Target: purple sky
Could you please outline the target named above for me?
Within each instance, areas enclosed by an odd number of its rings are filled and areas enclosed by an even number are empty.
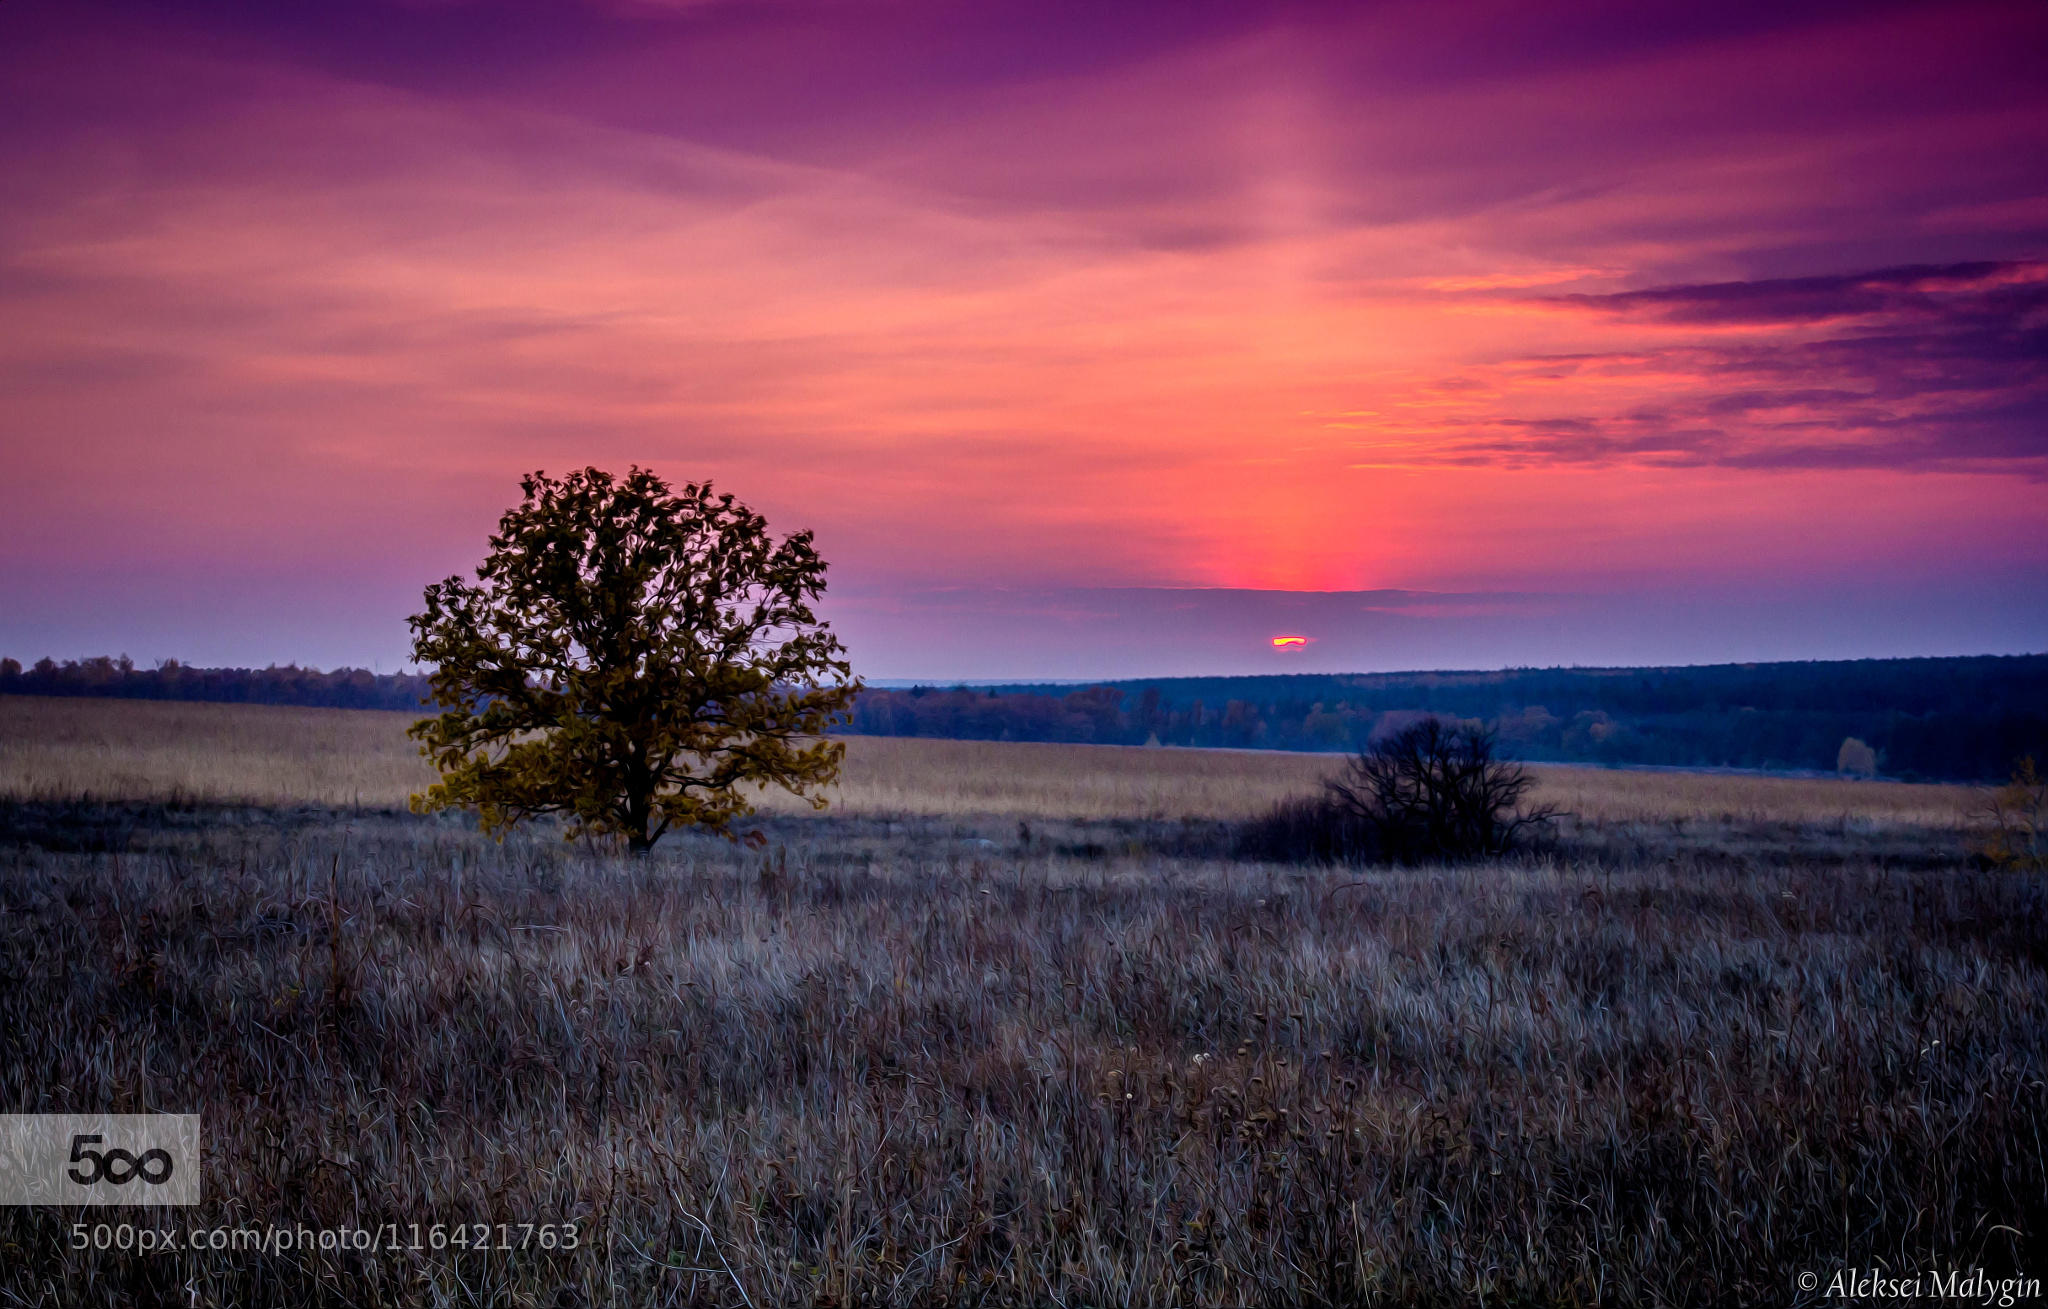
[[[0,24],[0,654],[399,666],[421,586],[474,563],[523,471],[643,463],[678,481],[710,476],[785,528],[812,527],[835,570],[831,611],[868,676],[984,679],[2048,650],[2048,8],[2037,3],[1658,7],[1624,4],[1181,5],[663,2],[70,5],[15,2]]]

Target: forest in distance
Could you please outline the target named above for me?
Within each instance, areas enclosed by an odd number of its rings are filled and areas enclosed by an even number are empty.
[[[858,700],[847,730],[866,736],[1325,751],[1352,751],[1427,715],[1478,723],[1497,731],[1503,753],[1529,761],[1827,771],[1861,757],[1886,776],[1909,780],[1998,781],[2025,755],[2048,760],[2048,654],[1651,667],[1152,678],[1091,684],[971,684],[868,688]],[[424,675],[352,669],[202,668],[169,661],[144,668],[122,656],[71,661],[0,659],[0,694],[109,697],[400,710],[418,709],[431,690]]]

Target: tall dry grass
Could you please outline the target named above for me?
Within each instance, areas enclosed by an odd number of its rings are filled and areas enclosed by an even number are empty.
[[[369,816],[348,825],[131,830],[124,852],[71,855],[0,841],[0,1108],[182,1110],[205,1115],[207,1201],[195,1211],[135,1216],[169,1225],[579,1222],[579,1251],[138,1255],[64,1249],[67,1224],[113,1212],[0,1211],[0,1304],[486,1304],[1799,1304],[1798,1275],[1843,1267],[2035,1269],[2047,1227],[2048,913],[2038,882],[1962,870],[1905,873],[1864,864],[1739,868],[1682,857],[1624,871],[1551,862],[1333,876],[1201,861],[984,851],[943,823],[782,822],[767,853],[685,839],[647,861],[610,859],[535,836],[493,846],[449,825]]]

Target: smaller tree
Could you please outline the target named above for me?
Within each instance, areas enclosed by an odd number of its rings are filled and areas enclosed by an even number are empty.
[[[1535,781],[1520,764],[1495,757],[1496,737],[1491,731],[1429,717],[1371,745],[1350,759],[1344,773],[1326,783],[1326,804],[1344,826],[1365,835],[1379,857],[1395,862],[1478,857],[1507,853],[1532,828],[1559,816],[1553,808],[1522,809],[1522,802]]]
[[[2015,871],[2040,872],[2048,869],[2048,780],[2041,776],[2032,756],[2022,757],[2008,783],[1991,794],[1983,812],[1991,830],[1980,846],[1981,853],[1994,867]]]
[[[816,790],[836,778],[845,747],[822,738],[860,691],[837,640],[813,611],[827,570],[807,531],[774,541],[763,518],[704,482],[673,490],[654,473],[634,467],[623,480],[591,467],[556,480],[537,472],[523,480],[524,503],[506,513],[472,584],[456,576],[426,587],[424,610],[412,619],[415,661],[432,666],[431,687],[444,712],[411,727],[442,780],[412,800],[415,811],[473,807],[489,832],[542,813],[570,816],[568,835],[617,834],[642,854],[673,825],[694,825],[721,832],[752,811],[751,792],[769,784],[824,805]]]
[[[1837,763],[1838,774],[1868,778],[1876,776],[1878,768],[1878,758],[1875,750],[1859,738],[1849,736],[1843,742],[1838,752]]]

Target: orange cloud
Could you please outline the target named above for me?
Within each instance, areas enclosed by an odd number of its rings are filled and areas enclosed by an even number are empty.
[[[2009,18],[1955,26],[1923,13],[1655,50],[1639,58],[1471,79],[1373,64],[1373,52],[1433,38],[1397,12],[1357,17],[1356,42],[1241,31],[1057,76],[943,90],[949,112],[885,104],[729,139],[660,117],[690,43],[612,50],[554,69],[555,99],[505,86],[424,87],[282,58],[226,58],[206,42],[111,45],[103,71],[14,68],[18,104],[64,107],[0,142],[17,198],[0,217],[0,377],[7,387],[0,543],[28,568],[109,569],[146,554],[194,571],[372,555],[389,575],[429,577],[465,563],[522,470],[639,461],[680,477],[712,476],[790,526],[813,525],[843,574],[902,583],[1480,589],[1544,578],[1711,578],[1784,567],[1879,569],[1896,560],[2043,562],[2040,450],[2023,438],[2037,391],[2024,352],[1939,351],[1947,344],[2038,338],[2038,306],[1962,324],[1895,304],[1876,317],[1724,313],[1790,250],[1879,247],[1902,222],[1948,213],[1952,243],[1995,247],[2017,229],[2003,165],[2048,143],[2042,118],[1963,100],[1917,115],[1819,110],[1868,98],[1908,65],[1961,66],[2010,41]],[[2001,256],[1994,272],[1901,290],[1940,304],[2011,304],[2037,286]],[[1763,74],[1759,118],[1727,126],[1699,107],[1734,59]],[[1815,105],[1811,132],[1764,128]]]

